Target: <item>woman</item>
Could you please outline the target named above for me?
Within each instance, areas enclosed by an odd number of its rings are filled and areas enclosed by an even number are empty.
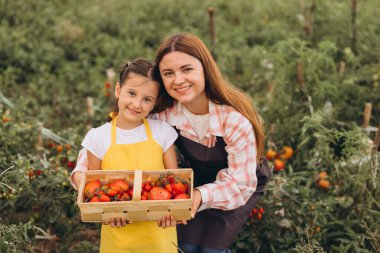
[[[157,51],[155,75],[165,87],[167,107],[155,117],[165,121],[175,128],[179,134],[175,144],[180,153],[181,167],[189,167],[194,169],[194,186],[192,214],[194,219],[190,220],[186,226],[182,224],[177,226],[179,246],[184,252],[228,252],[229,247],[246,221],[252,209],[263,194],[266,180],[270,172],[267,168],[263,172],[263,180],[258,182],[256,172],[259,157],[262,157],[264,146],[264,135],[262,123],[248,96],[230,85],[223,78],[215,62],[206,46],[198,37],[188,33],[179,33],[164,40]],[[163,227],[174,226],[175,222],[169,218],[160,221],[159,225]],[[85,156],[80,155],[79,164],[87,165]]]

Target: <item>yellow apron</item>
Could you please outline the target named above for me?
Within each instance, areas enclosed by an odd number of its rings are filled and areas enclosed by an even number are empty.
[[[147,222],[134,222],[121,228],[112,228],[108,225],[102,225],[101,234],[100,252],[105,253],[135,252],[140,253],[178,252],[177,248],[173,245],[174,242],[177,246],[177,236],[175,227],[163,229],[158,227],[155,221]],[[144,170],[164,170],[162,148],[153,138],[148,122],[144,119],[144,124],[146,131],[147,139],[146,141],[130,144],[116,144],[116,123],[117,117],[112,121],[111,140],[111,144],[102,161],[102,170],[133,170],[137,169]]]

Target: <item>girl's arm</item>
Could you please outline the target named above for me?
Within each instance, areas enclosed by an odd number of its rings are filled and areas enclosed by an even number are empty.
[[[103,162],[99,159],[89,151],[87,151],[88,165],[88,169],[91,170],[100,170],[101,168],[101,162]]]
[[[69,177],[72,186],[77,190],[79,186],[82,179],[83,179],[84,173],[86,171],[88,171],[88,164],[87,153],[86,149],[82,148],[79,152],[75,169],[71,172],[70,179]]]
[[[178,167],[176,155],[174,144],[172,144],[169,149],[168,148],[166,152],[164,152],[163,157],[164,165],[165,169],[177,169]]]

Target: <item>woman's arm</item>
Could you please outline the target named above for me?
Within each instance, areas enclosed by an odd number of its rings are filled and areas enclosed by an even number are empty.
[[[244,205],[256,190],[257,183],[256,168],[257,164],[256,159],[256,145],[254,133],[252,126],[248,120],[238,112],[231,112],[224,120],[225,124],[223,124],[224,128],[224,140],[227,144],[225,148],[227,152],[228,167],[219,171],[214,182],[200,186],[196,188],[201,192],[202,202],[200,210],[207,208],[214,208],[224,210],[232,210]]]
[[[168,148],[166,152],[164,152],[163,156],[163,160],[165,169],[177,169],[178,167],[176,155],[174,144],[172,144],[169,149]]]

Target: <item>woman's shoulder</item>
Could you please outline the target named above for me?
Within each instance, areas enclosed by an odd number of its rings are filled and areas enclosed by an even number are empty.
[[[219,105],[215,104],[215,113],[221,115],[223,122],[233,124],[250,124],[250,121],[242,114],[238,111],[232,106],[226,105]]]
[[[221,120],[223,123],[225,133],[227,133],[233,131],[237,131],[248,130],[252,129],[252,126],[250,121],[243,114],[238,111],[233,107],[228,105],[216,105],[215,113],[220,116]]]

